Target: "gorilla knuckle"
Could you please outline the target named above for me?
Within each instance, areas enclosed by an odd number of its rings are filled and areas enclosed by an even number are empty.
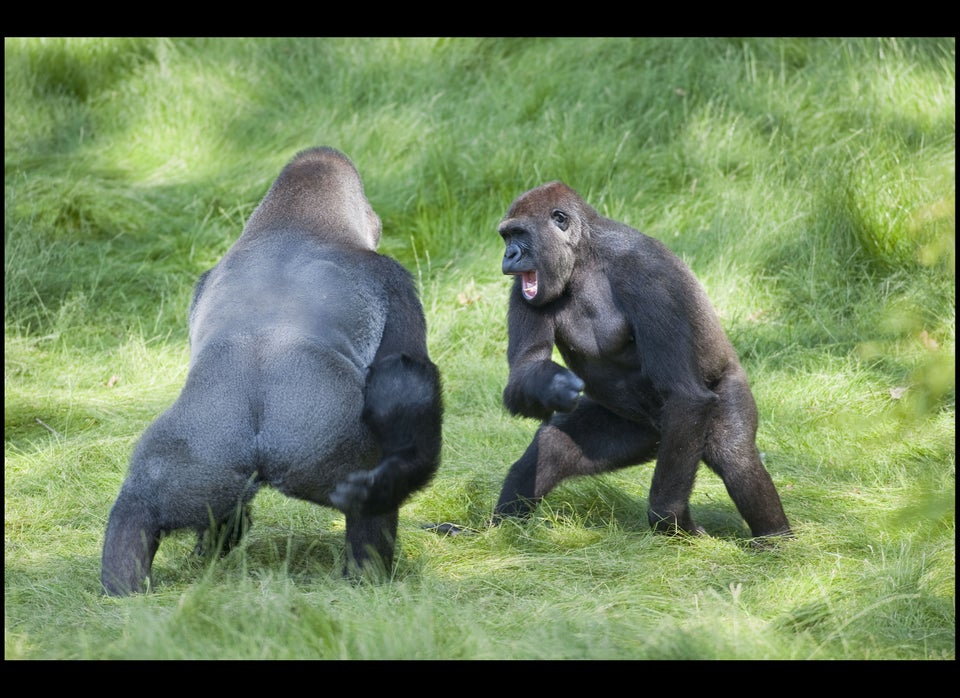
[[[583,380],[568,370],[564,369],[553,375],[545,391],[545,398],[549,406],[559,411],[567,412],[572,410],[576,405],[585,386]]]

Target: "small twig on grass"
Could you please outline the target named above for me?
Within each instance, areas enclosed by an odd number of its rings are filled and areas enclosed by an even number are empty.
[[[37,423],[49,430],[53,434],[59,439],[63,436],[56,430],[47,424],[39,418],[35,418]]]

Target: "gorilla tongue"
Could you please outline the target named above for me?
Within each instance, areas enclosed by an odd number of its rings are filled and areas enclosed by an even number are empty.
[[[531,300],[536,297],[538,290],[537,272],[535,271],[521,272],[522,288],[522,293],[526,299]]]

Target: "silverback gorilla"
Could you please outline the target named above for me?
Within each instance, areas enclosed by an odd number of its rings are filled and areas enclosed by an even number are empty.
[[[441,438],[442,404],[439,372],[428,356],[424,313],[410,274],[397,262],[376,252],[382,223],[365,196],[361,178],[349,158],[326,146],[302,151],[287,164],[249,220],[238,240],[217,265],[199,278],[189,312],[190,364],[186,382],[176,402],[149,426],[134,449],[127,477],[109,515],[102,557],[101,583],[106,594],[120,595],[144,590],[149,587],[153,560],[163,534],[178,529],[195,528],[202,544],[217,535],[226,547],[236,543],[249,524],[248,505],[262,483],[288,495],[345,512],[347,551],[343,573],[350,576],[391,569],[400,507],[410,494],[428,484],[438,468]]]
[[[506,245],[502,273],[515,276],[509,302],[508,381],[502,396],[510,413],[544,420],[528,449],[507,473],[493,519],[527,515],[546,494],[568,477],[596,474],[656,459],[648,505],[648,521],[656,532],[704,534],[690,513],[689,500],[701,459],[720,476],[754,537],[791,535],[778,493],[756,449],[757,410],[747,377],[702,288],[689,268],[660,242],[625,225],[599,215],[576,192],[561,182],[551,182],[522,194],[513,202],[498,229]],[[550,360],[555,345],[568,369]]]

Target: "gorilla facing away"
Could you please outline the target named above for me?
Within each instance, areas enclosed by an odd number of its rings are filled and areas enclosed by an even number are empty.
[[[442,401],[439,371],[428,356],[424,313],[410,274],[396,261],[376,252],[382,223],[365,196],[361,178],[348,157],[325,146],[302,151],[289,162],[251,216],[238,240],[216,266],[199,278],[189,312],[190,362],[187,380],[176,402],[149,426],[135,447],[126,479],[110,513],[102,555],[101,583],[105,592],[114,596],[146,590],[151,582],[151,566],[163,534],[183,527],[197,530],[200,543],[236,544],[249,524],[248,505],[262,483],[291,496],[345,512],[347,549],[344,575],[388,572],[393,563],[399,507],[410,494],[427,485],[438,469],[441,444]]]
[[[557,180],[528,191],[514,200],[498,229],[506,245],[502,273],[515,276],[508,308],[508,380],[502,398],[510,413],[543,420],[529,448],[510,468],[494,511],[494,521],[528,515],[536,504],[562,481],[573,476],[597,474],[656,459],[649,499],[648,520],[655,532],[704,534],[691,515],[688,503],[701,459],[722,478],[727,490],[755,537],[792,535],[776,488],[762,463],[756,446],[757,410],[746,375],[703,290],[691,270],[659,241],[599,214],[569,187]],[[550,359],[555,345],[568,369]]]

